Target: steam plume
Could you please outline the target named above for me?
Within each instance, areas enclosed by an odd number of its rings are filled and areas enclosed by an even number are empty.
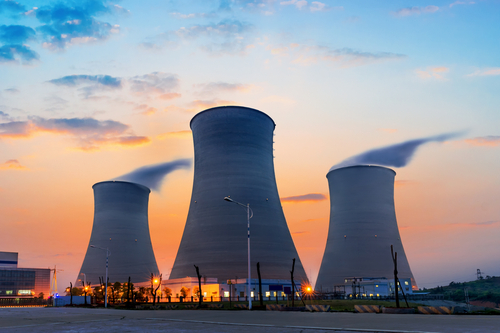
[[[370,164],[395,167],[404,167],[410,162],[415,152],[420,146],[429,142],[442,142],[463,135],[463,132],[454,132],[428,137],[405,141],[401,143],[396,144],[380,148],[373,149],[347,159],[333,166],[330,171],[343,167],[357,165],[366,165]]]
[[[191,166],[191,159],[180,159],[174,161],[146,166],[141,167],[131,172],[118,177],[112,180],[116,180],[127,181],[137,183],[146,186],[152,190],[159,191],[162,181],[166,175],[178,169],[189,169]]]

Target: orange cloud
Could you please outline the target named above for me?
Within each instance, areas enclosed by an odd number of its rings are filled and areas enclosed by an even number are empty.
[[[191,135],[191,130],[181,130],[183,131],[178,131],[162,133],[156,137],[161,140],[169,138],[189,138]]]
[[[156,113],[157,109],[153,107],[149,107],[144,111],[140,113],[143,115],[148,115],[146,116],[152,115]]]
[[[500,136],[486,136],[482,137],[478,137],[470,139],[465,139],[464,142],[470,145],[475,146],[495,147],[500,145]]]
[[[179,93],[166,93],[159,96],[159,98],[163,100],[169,100],[181,97],[182,95]]]
[[[412,185],[416,184],[416,182],[408,180],[396,180],[394,185],[396,186],[394,187],[400,187]]]
[[[290,234],[297,236],[308,234],[310,234],[310,232],[308,231],[296,231],[298,232],[293,232]]]
[[[449,68],[445,67],[432,67],[434,68],[429,68],[425,70],[421,70],[419,69],[415,70],[415,72],[420,78],[425,79],[433,78],[436,79],[443,80],[445,79],[443,75],[443,73],[445,73],[449,72]]]
[[[292,196],[283,198],[280,199],[282,203],[287,203],[294,202],[292,203],[307,202],[314,202],[326,200],[327,198],[324,194],[316,193],[312,193],[308,194],[296,196]]]
[[[489,69],[478,70],[466,76],[495,76],[500,75],[500,68],[487,68]]]
[[[187,107],[186,111],[191,112],[197,112],[210,108],[218,106],[236,105],[236,103],[232,101],[222,100],[196,100],[188,104],[188,109]]]
[[[0,123],[0,138],[9,138],[13,139],[33,137],[36,134],[45,132],[60,135],[68,135],[76,139],[79,145],[76,149],[87,151],[97,150],[102,145],[136,146],[148,143],[150,139],[146,137],[133,135],[129,126],[120,122],[109,120],[102,121],[91,118],[54,118],[48,119],[40,117],[32,117],[26,121],[20,121]]]
[[[2,164],[0,164],[0,170],[27,170],[28,168],[22,165],[21,165],[19,161],[15,159],[11,159],[13,160],[9,160]]]

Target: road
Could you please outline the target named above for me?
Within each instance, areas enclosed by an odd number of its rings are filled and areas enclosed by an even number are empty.
[[[334,332],[449,332],[455,333],[470,332],[500,332],[500,316],[460,315],[406,315],[346,313],[337,312],[326,313],[262,311],[196,310],[127,310],[79,308],[0,308],[0,332],[154,332],[171,332],[175,333],[208,332],[268,333],[289,332],[293,333]]]

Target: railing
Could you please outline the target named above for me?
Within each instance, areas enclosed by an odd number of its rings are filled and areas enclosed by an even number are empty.
[[[22,307],[27,306],[25,307],[32,306],[44,306],[51,305],[52,303],[53,302],[46,299],[24,298],[0,298],[0,307]]]

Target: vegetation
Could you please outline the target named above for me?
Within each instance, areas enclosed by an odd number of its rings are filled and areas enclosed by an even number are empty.
[[[452,282],[447,286],[439,286],[435,288],[427,289],[423,289],[431,294],[443,294],[448,299],[458,302],[465,302],[465,294],[464,289],[468,288],[468,292],[470,301],[484,301],[493,302],[499,304],[500,302],[500,277],[490,276],[486,276],[486,278],[480,279],[473,281],[460,283]]]
[[[190,290],[190,289],[183,286],[180,290],[181,296],[185,298],[186,297],[187,297]]]

